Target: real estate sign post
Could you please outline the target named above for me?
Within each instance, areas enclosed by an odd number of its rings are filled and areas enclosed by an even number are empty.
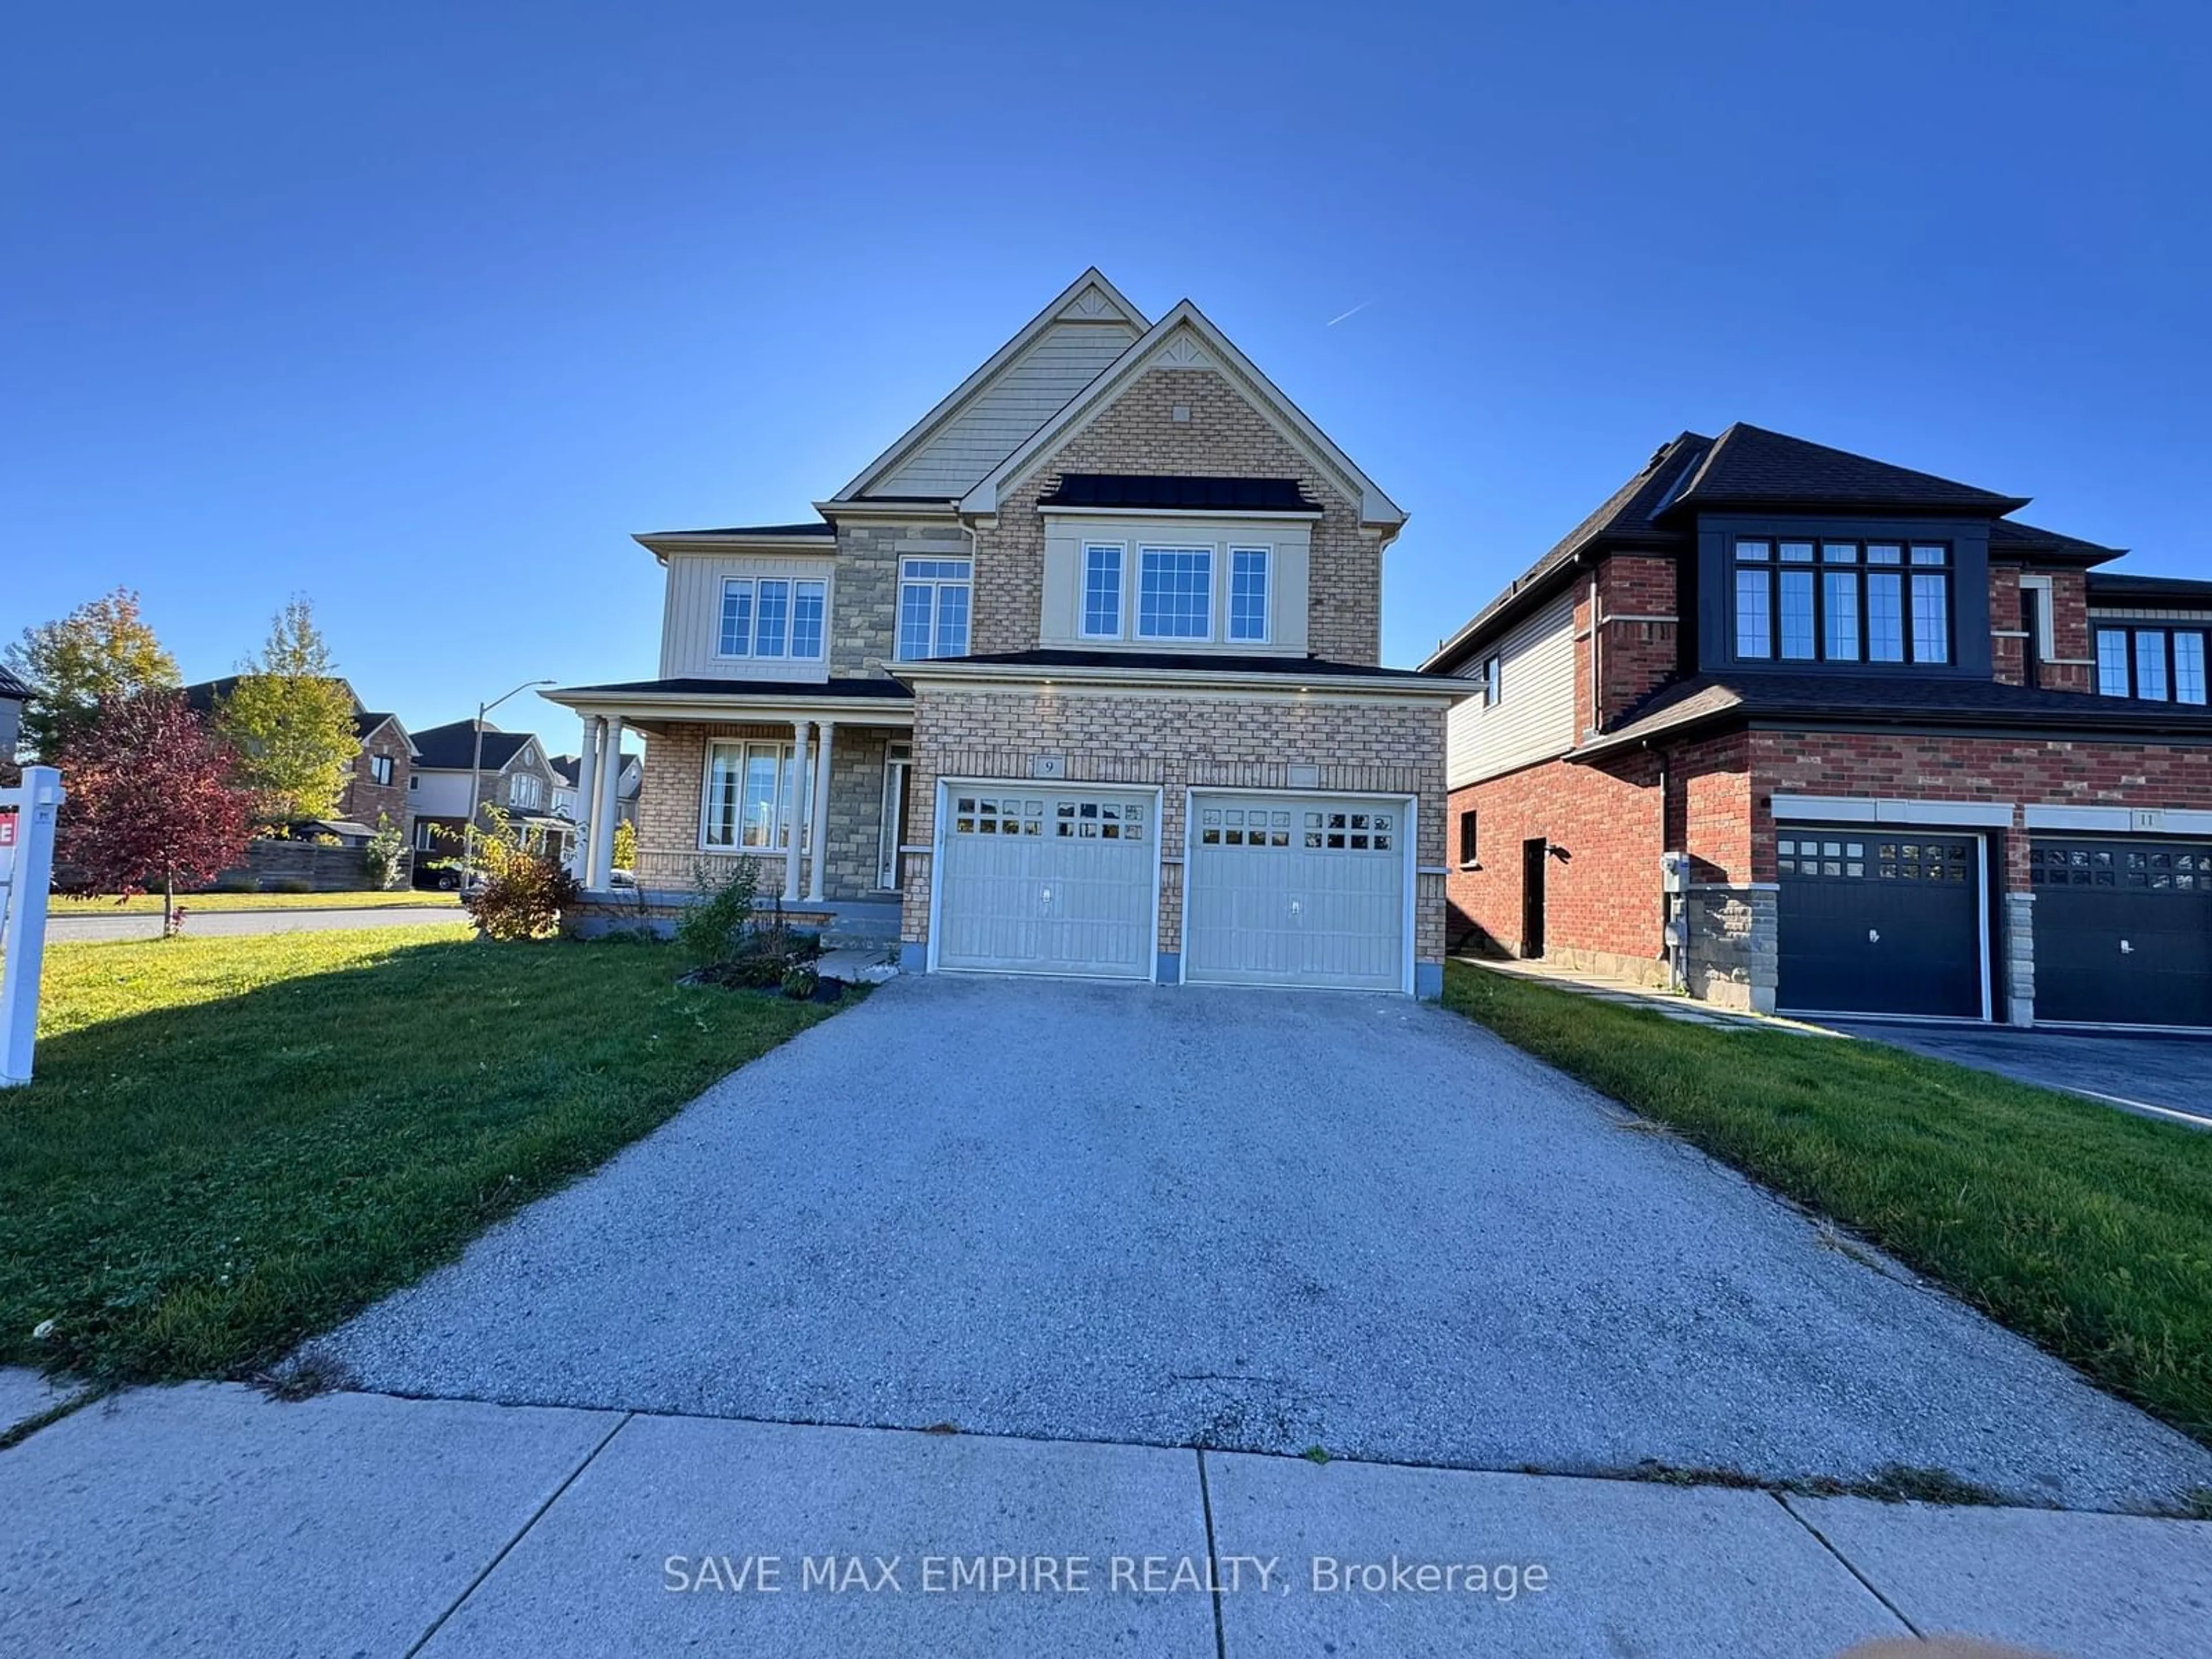
[[[0,1088],[27,1083],[31,1077],[56,823],[64,794],[59,773],[51,767],[26,767],[20,788],[0,791]]]

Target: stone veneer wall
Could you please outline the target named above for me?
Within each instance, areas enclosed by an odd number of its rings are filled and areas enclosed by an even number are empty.
[[[882,677],[895,656],[899,560],[903,556],[966,559],[973,555],[968,535],[955,523],[901,523],[851,518],[839,523],[829,671],[832,678]]]
[[[1292,789],[1291,766],[1316,765],[1320,790],[1418,796],[1416,866],[1434,872],[1443,861],[1443,709],[1403,702],[1013,689],[922,687],[917,694],[908,840],[916,846],[933,842],[937,781],[941,777],[1029,781],[1037,756],[1064,757],[1066,783],[1126,783],[1163,786],[1160,951],[1179,953],[1185,792],[1189,787]],[[1418,963],[1440,964],[1443,950],[1443,878],[1417,874],[1414,954]],[[927,942],[931,856],[914,854],[907,858],[902,938],[911,944]]]
[[[1778,960],[1778,892],[1771,885],[1694,885],[1683,902],[1686,936],[1684,967],[1689,994],[1721,1007],[1770,1013],[1775,1007]]]
[[[764,897],[781,892],[785,853],[707,853],[698,849],[706,748],[709,741],[750,739],[789,743],[794,735],[788,722],[760,724],[673,724],[652,732],[647,744],[639,815],[638,880],[645,889],[664,891],[692,890],[699,866],[720,870],[739,858],[755,858],[764,865],[759,889]],[[830,802],[825,843],[824,898],[847,900],[886,897],[877,887],[878,827],[885,751],[890,742],[905,734],[884,728],[839,723],[832,744]],[[802,856],[802,892],[806,878]]]
[[[1325,512],[1311,530],[1308,650],[1316,657],[1369,665],[1380,662],[1381,545],[1359,530],[1359,502],[1349,498],[1342,483],[1319,471],[1215,368],[1154,368],[1138,377],[1104,411],[1000,494],[998,521],[978,531],[972,651],[981,653],[1026,650],[1038,646],[1042,614],[1045,523],[1036,505],[1066,471],[1296,477]],[[1185,422],[1173,418],[1178,406],[1189,411]]]

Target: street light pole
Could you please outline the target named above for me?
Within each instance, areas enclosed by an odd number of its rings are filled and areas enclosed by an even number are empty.
[[[468,817],[465,828],[464,854],[460,876],[460,890],[465,895],[472,872],[473,852],[481,793],[482,738],[485,720],[490,711],[525,690],[554,684],[557,682],[548,678],[527,680],[489,702],[480,704],[473,728],[473,748]]]

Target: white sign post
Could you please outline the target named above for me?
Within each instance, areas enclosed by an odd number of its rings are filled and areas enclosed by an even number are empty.
[[[0,948],[5,961],[0,963],[0,1088],[27,1083],[31,1078],[56,824],[64,794],[59,772],[50,767],[25,767],[21,788],[0,791]]]

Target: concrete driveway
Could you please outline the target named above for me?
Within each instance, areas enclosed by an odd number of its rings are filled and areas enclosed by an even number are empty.
[[[2171,1503],[2212,1480],[2212,1454],[2089,1387],[2065,1365],[1822,1231],[1747,1182],[1450,1013],[1385,998],[930,977],[904,979],[738,1073],[597,1174],[486,1235],[459,1262],[374,1308],[319,1346],[367,1387],[399,1394],[833,1424],[1285,1452],[1499,1470],[1616,1473],[1650,1462],[1771,1478],[1863,1480],[1889,1465],[1946,1471],[2014,1500],[2100,1508]]]
[[[1822,1024],[1847,1035],[1877,1041],[2034,1085],[2075,1093],[2145,1115],[2212,1130],[2212,1032],[2204,1036],[2081,1033],[1981,1025],[1823,1020]]]

